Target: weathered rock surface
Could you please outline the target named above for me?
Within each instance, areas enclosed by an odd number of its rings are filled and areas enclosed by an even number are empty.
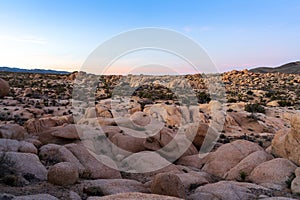
[[[78,170],[80,175],[84,174],[85,168],[73,154],[65,147],[60,145],[54,144],[48,144],[43,146],[42,146],[39,151],[39,158],[46,163],[52,165],[50,164],[54,164],[62,162],[68,162],[72,163],[76,166]]]
[[[79,178],[79,175],[77,167],[73,164],[69,162],[62,162],[52,166],[49,168],[47,178],[48,176],[48,182],[49,182],[56,185],[66,186],[67,185],[71,185],[77,182]]]
[[[27,134],[26,130],[21,126],[17,124],[8,124],[0,127],[0,138],[11,139],[19,140],[23,140]]]
[[[0,98],[2,98],[8,95],[10,88],[8,82],[3,79],[0,78]]]
[[[80,144],[69,144],[64,146],[66,147],[66,148],[73,153],[73,154],[80,162],[85,168],[85,172],[89,178],[96,179],[102,178],[105,179],[121,178],[121,176],[120,172],[115,169],[109,167],[105,165],[91,154],[84,145]]]
[[[250,190],[244,187],[236,185],[231,182],[225,181],[221,181],[219,182],[198,187],[193,194],[189,196],[189,199],[194,200],[207,200],[211,199],[220,200],[228,200],[226,199],[235,200],[243,200],[254,199],[255,197]]]
[[[8,158],[9,159],[14,163],[12,167],[17,173],[22,175],[29,174],[34,175],[34,177],[40,180],[47,180],[47,170],[41,163],[37,155],[28,153],[27,153],[7,152],[6,154]]]
[[[227,172],[233,168],[243,159],[252,153],[256,151],[259,151],[263,150],[260,146],[254,143],[248,141],[242,140],[236,140],[236,141],[224,145],[219,148],[214,152],[210,153],[207,157],[207,161],[203,167],[202,170],[203,170],[209,173],[220,177],[224,177]]]
[[[19,196],[17,196],[13,199],[16,200],[57,200],[59,199],[51,195],[47,194],[37,194],[35,195]]]
[[[143,184],[139,182],[134,180],[122,179],[98,179],[96,180],[88,180],[81,183],[84,187],[84,191],[88,192],[91,191],[104,195],[104,196],[109,195],[121,193],[135,192],[146,193],[150,193],[150,190]]]
[[[23,141],[20,141],[8,139],[0,139],[0,151],[6,152],[9,151],[15,152],[30,153],[37,154],[37,148],[31,143]]]
[[[182,198],[171,197],[162,195],[152,194],[137,193],[133,192],[134,193],[124,193],[112,195],[101,197],[90,197],[86,200],[112,200],[110,199],[117,200],[121,200],[125,199],[138,200],[142,199],[147,200],[179,200]]]
[[[291,128],[289,132],[286,128],[277,132],[272,142],[272,153],[280,157],[288,158],[290,160],[299,165],[300,165],[300,115],[298,114],[297,114],[291,117]]]
[[[255,168],[252,172],[249,177],[249,180],[257,184],[259,184],[263,186],[271,188],[278,189],[286,188],[287,186],[286,182],[297,167],[297,166],[287,159],[281,158],[278,158],[262,163]]]
[[[263,150],[261,151],[257,151],[252,153],[238,163],[236,166],[231,169],[224,175],[225,179],[229,180],[233,180],[244,181],[246,181],[241,179],[245,178],[247,179],[247,176],[249,176],[255,167],[262,163],[267,161],[273,159],[273,156],[272,156]],[[245,176],[246,177],[241,177],[241,176]]]
[[[207,180],[208,175],[203,174],[194,172],[177,174],[171,173],[162,173],[155,175],[152,181],[151,185],[151,189],[152,193],[164,195],[173,196],[182,198],[186,199],[186,194],[191,188],[209,183],[209,180]]]

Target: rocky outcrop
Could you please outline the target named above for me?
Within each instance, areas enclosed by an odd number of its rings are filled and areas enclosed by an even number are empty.
[[[10,88],[8,82],[0,78],[0,98],[2,98],[8,95]]]

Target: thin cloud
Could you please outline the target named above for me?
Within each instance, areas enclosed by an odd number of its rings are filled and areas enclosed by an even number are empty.
[[[17,42],[28,43],[34,44],[45,45],[47,44],[47,41],[46,40],[33,37],[20,37],[4,35],[0,35],[0,40],[5,40]]]

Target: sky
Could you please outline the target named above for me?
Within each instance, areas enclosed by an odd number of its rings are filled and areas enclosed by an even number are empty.
[[[294,0],[168,0],[97,0],[93,1],[57,0],[46,1],[34,0],[0,0],[0,66],[17,67],[29,69],[36,68],[73,71],[82,69],[91,53],[100,45],[121,33],[135,29],[140,29],[146,27],[154,27],[172,30],[189,38],[203,48],[219,72],[235,69],[253,68],[259,66],[278,66],[293,61],[300,60],[300,0]],[[156,66],[166,65],[170,70],[174,70],[180,73],[190,73],[183,61],[169,53],[158,53],[154,51],[141,51],[129,53],[113,63],[108,73],[128,73],[135,70],[133,66],[153,66],[153,62]]]

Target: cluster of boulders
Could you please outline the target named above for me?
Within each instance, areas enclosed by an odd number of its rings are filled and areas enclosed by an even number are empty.
[[[269,103],[269,107],[264,107],[265,113],[249,112],[245,110],[246,102],[230,103],[215,101],[203,104],[178,103],[179,95],[177,100],[165,99],[156,100],[137,97],[123,98],[121,93],[112,94],[115,88],[122,93],[124,88],[138,87],[144,81],[151,85],[144,88],[149,92],[156,88],[171,96],[166,88],[186,88],[185,82],[179,81],[183,76],[163,76],[159,81],[150,76],[131,76],[125,77],[127,84],[118,85],[123,76],[97,76],[77,72],[68,76],[56,75],[10,74],[12,79],[23,75],[32,87],[23,87],[19,79],[9,80],[10,87],[5,80],[0,79],[0,199],[127,199],[238,199],[297,199],[300,191],[300,167],[299,140],[300,120],[298,112],[290,108],[279,108],[276,102]],[[299,75],[274,75],[270,74],[258,75],[246,70],[241,72],[235,71],[224,73],[222,78],[230,98],[237,97],[242,101],[248,101],[250,96],[255,101],[271,102],[272,97],[267,96],[270,88],[264,88],[261,79],[274,84],[273,89],[280,91],[281,85],[289,83],[285,88],[289,93],[280,92],[281,98],[293,99],[295,104],[298,98],[295,88],[299,82]],[[207,83],[220,81],[220,76],[186,75],[185,77],[196,93],[208,90]],[[95,80],[100,80],[99,84],[94,84],[96,97],[91,102],[87,97],[93,87],[86,87],[70,99],[73,80],[87,86]],[[213,88],[214,95],[220,92],[218,88]],[[239,91],[242,96],[234,95],[233,91]],[[83,74],[84,79],[76,79]],[[58,89],[65,86],[64,90]]]
[[[69,195],[77,198],[98,199],[120,198],[171,199],[179,198],[184,199],[267,199],[273,196],[283,196],[289,198],[297,198],[287,191],[290,186],[295,195],[300,189],[298,164],[295,156],[291,157],[289,153],[297,151],[298,145],[290,144],[275,148],[283,143],[298,141],[289,137],[297,137],[298,117],[292,117],[290,131],[285,131],[286,137],[276,142],[280,130],[276,135],[271,148],[266,150],[258,144],[244,140],[237,140],[222,145],[211,152],[201,153],[201,148],[207,138],[211,138],[211,142],[216,142],[221,131],[218,125],[211,127],[215,122],[207,116],[213,115],[209,112],[222,113],[222,106],[216,102],[212,102],[206,106],[202,105],[197,109],[205,112],[196,114],[195,108],[183,108],[172,105],[162,105],[146,106],[143,111],[127,106],[127,113],[114,118],[113,111],[106,100],[103,104],[99,104],[94,108],[87,108],[80,118],[74,119],[73,116],[49,117],[30,119],[22,126],[15,124],[7,124],[0,127],[0,149],[9,165],[11,170],[3,176],[4,183],[15,186],[29,187],[37,182],[45,182],[59,186],[76,188],[76,192],[71,191]],[[233,124],[234,119],[239,119],[240,127],[247,127],[248,121],[244,122],[242,114],[224,121],[226,127]],[[37,197],[29,196],[17,196],[14,198],[41,198],[54,199],[62,197],[52,192],[53,195],[36,193]],[[266,122],[268,117],[262,113],[261,117]],[[181,113],[186,113],[185,118]],[[187,115],[192,117],[187,119]],[[237,114],[242,112],[231,113]],[[294,173],[295,177],[291,178]]]

